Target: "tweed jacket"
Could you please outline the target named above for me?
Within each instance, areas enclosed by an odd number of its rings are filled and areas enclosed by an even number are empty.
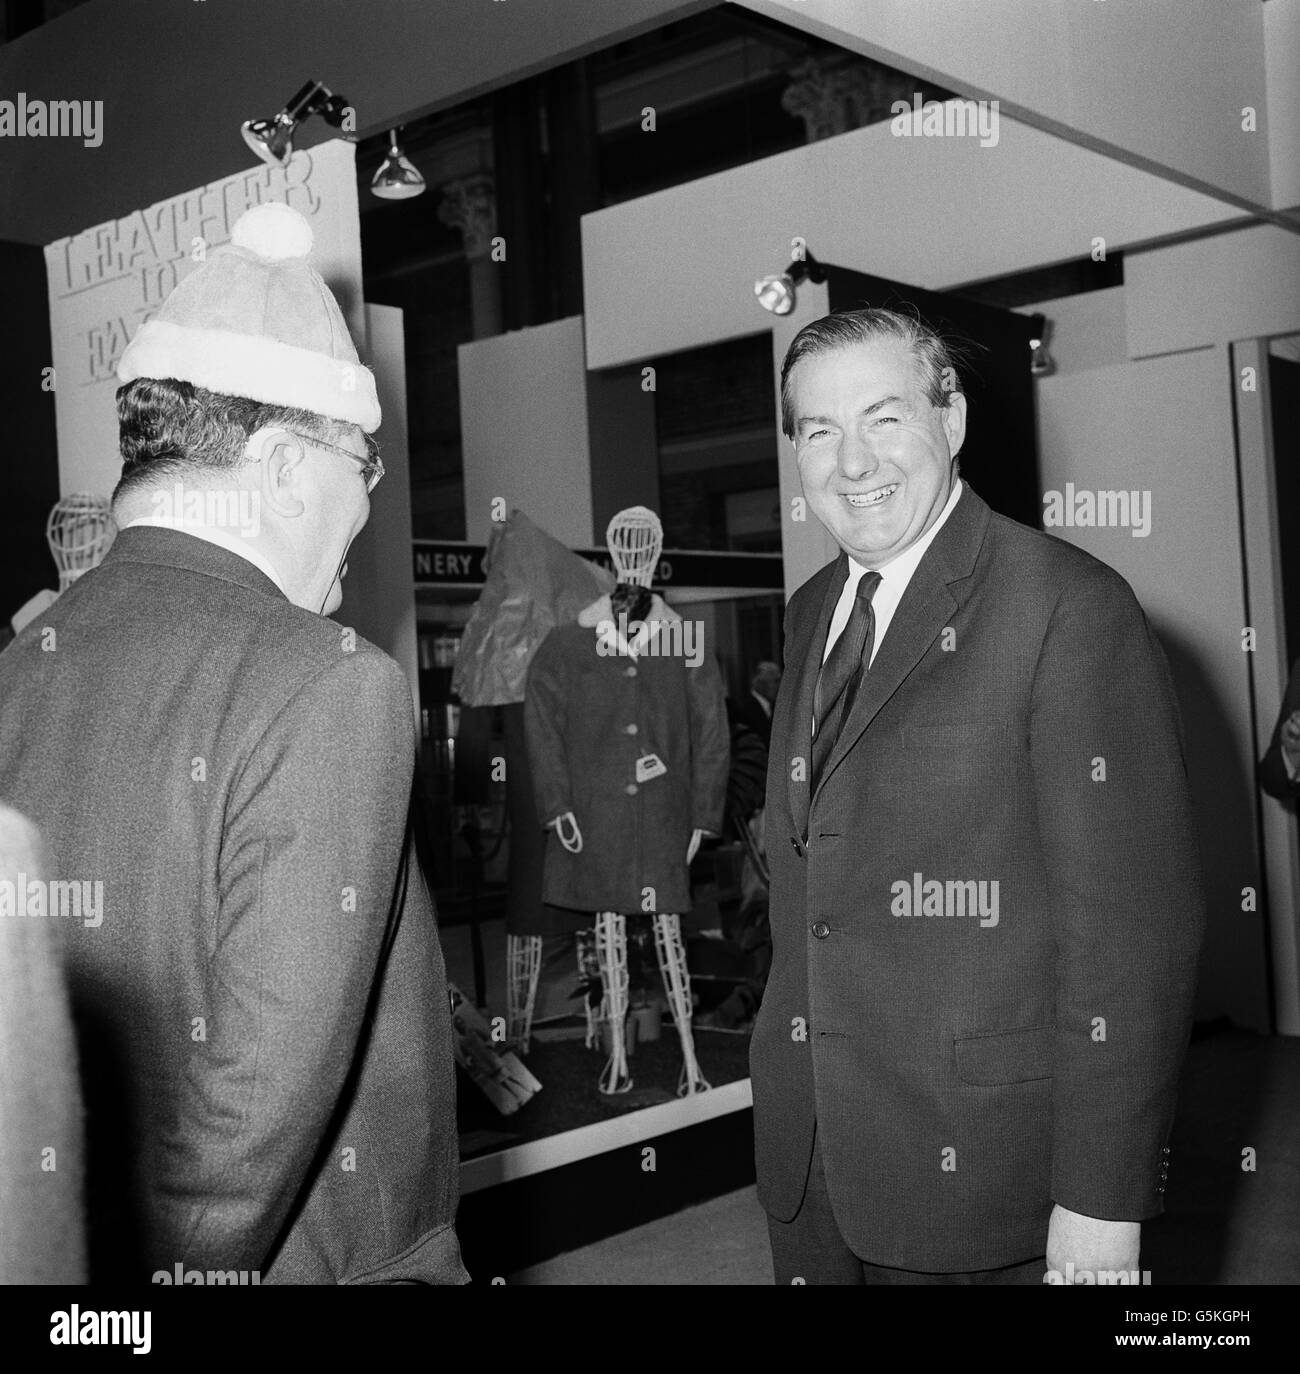
[[[125,528],[100,567],[84,576],[0,655],[0,793],[42,827],[53,877],[101,885],[97,919],[67,922],[68,972],[88,1109],[88,1218],[91,1278],[143,1279],[182,1272],[259,1275],[261,1282],[464,1282],[455,1233],[457,1146],[448,996],[432,903],[417,864],[403,857],[414,758],[411,695],[396,663],[342,626],[296,607],[249,561],[179,530]]]

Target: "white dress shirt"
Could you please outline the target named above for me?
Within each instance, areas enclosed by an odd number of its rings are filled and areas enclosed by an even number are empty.
[[[946,504],[939,517],[927,532],[913,544],[877,569],[882,578],[872,598],[875,630],[870,666],[879,650],[894,614],[920,561],[956,505],[963,488],[961,480],[957,478]],[[823,663],[848,621],[861,577],[870,570],[849,555],[849,575],[832,617],[823,659]]]
[[[157,516],[144,516],[129,521],[123,528],[149,526],[173,529],[189,534],[230,551],[250,562],[266,575],[287,597],[288,593],[277,571],[268,559],[245,539],[226,530],[175,517]]]

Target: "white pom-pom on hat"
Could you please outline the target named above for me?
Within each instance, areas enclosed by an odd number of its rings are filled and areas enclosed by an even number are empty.
[[[231,243],[212,253],[177,283],[155,315],[139,327],[117,362],[118,380],[124,383],[140,378],[175,378],[221,394],[305,410],[374,431],[382,420],[374,376],[361,362],[334,293],[308,259],[314,237],[309,221],[285,203],[269,202],[241,214],[233,226]]]
[[[272,201],[249,209],[237,220],[232,230],[231,243],[267,259],[305,258],[309,255],[314,241],[311,226],[301,214],[283,202]]]

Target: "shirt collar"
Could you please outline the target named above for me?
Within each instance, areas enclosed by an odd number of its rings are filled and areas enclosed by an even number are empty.
[[[226,530],[186,520],[182,517],[154,516],[142,516],[131,520],[120,528],[126,529],[139,526],[167,528],[188,534],[220,547],[243,558],[262,571],[288,599],[288,593],[280,575],[271,562],[258,550],[250,545],[249,541]]]

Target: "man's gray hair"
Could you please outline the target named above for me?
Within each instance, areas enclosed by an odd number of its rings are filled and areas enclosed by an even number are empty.
[[[790,378],[795,366],[806,358],[881,339],[894,339],[910,350],[919,372],[923,391],[933,406],[946,408],[953,393],[961,390],[957,365],[969,362],[969,349],[959,340],[942,337],[919,316],[885,308],[863,308],[829,314],[801,329],[788,348],[781,371],[781,419],[783,432],[793,440],[795,424]]]
[[[122,471],[112,496],[113,502],[167,478],[177,480],[196,469],[234,469],[244,461],[243,452],[249,438],[262,427],[277,427],[331,441],[344,425],[303,409],[263,403],[217,393],[177,379],[141,378],[126,383],[116,391]]]

